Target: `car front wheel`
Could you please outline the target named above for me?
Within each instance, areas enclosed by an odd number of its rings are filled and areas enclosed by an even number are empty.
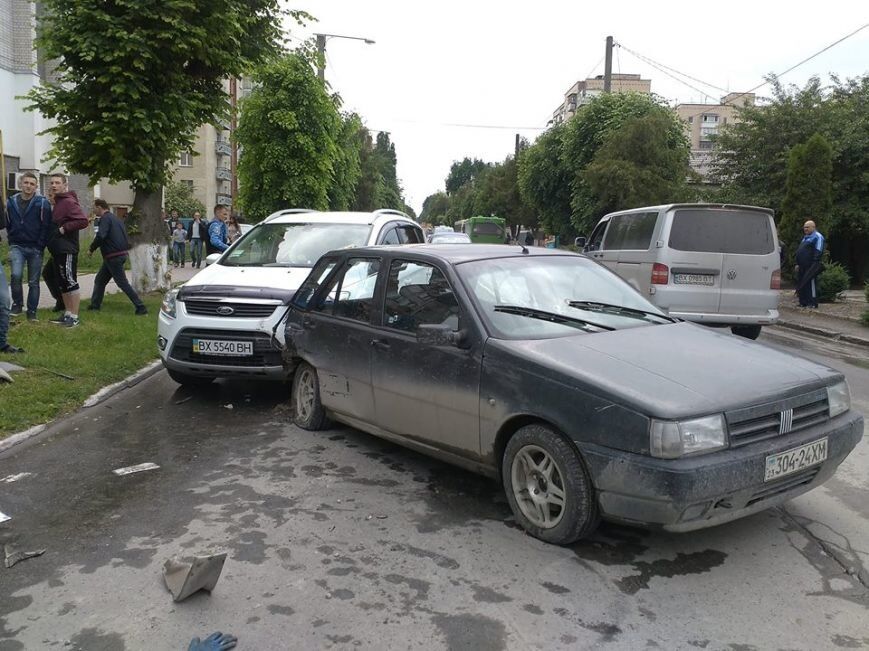
[[[599,515],[591,481],[577,452],[563,437],[544,425],[534,424],[520,428],[508,442],[502,462],[502,476],[507,499],[518,523],[530,534],[544,541],[562,545],[571,543],[592,533],[599,523]]]
[[[304,429],[314,431],[324,429],[328,424],[322,404],[320,400],[319,383],[317,371],[309,363],[301,362],[297,367],[294,377],[292,390],[293,406],[293,420],[295,424]]]
[[[730,331],[735,335],[755,340],[758,338],[761,332],[761,325],[747,325],[745,326],[732,326]]]

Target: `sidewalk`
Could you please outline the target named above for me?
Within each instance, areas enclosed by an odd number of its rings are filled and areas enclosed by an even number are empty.
[[[779,307],[780,315],[778,326],[819,335],[869,348],[869,326],[863,325],[860,318],[867,306],[864,292],[859,290],[845,291],[843,300],[832,303],[821,303],[818,309],[810,309],[800,308],[792,289],[781,290]]]
[[[80,274],[78,277],[82,302],[86,306],[89,302],[93,290],[95,274]],[[186,282],[201,270],[187,266],[183,268],[170,268],[173,283]],[[45,283],[41,282],[40,298],[39,305],[40,308],[51,308],[55,305],[55,301],[52,297]],[[110,281],[106,288],[106,294],[113,294],[120,291],[114,281]],[[27,288],[25,283],[24,290],[26,299]],[[127,275],[128,279],[132,280],[128,270]]]

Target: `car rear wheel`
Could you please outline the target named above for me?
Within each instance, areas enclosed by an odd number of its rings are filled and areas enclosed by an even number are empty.
[[[746,325],[744,326],[732,326],[730,331],[735,335],[755,340],[758,338],[761,332],[761,325]]]
[[[171,369],[166,369],[168,374],[172,380],[184,386],[189,386],[193,387],[198,386],[205,386],[213,382],[214,378],[212,377],[207,377],[190,375]]]
[[[575,449],[561,436],[548,427],[537,423],[520,428],[508,442],[502,462],[502,476],[507,499],[518,523],[530,534],[544,541],[556,544],[569,544],[592,533],[599,523],[599,516],[592,484],[583,463]]]
[[[294,377],[292,390],[293,406],[293,420],[295,424],[304,429],[314,431],[324,429],[327,425],[327,421],[323,407],[320,401],[319,382],[317,372],[311,365],[302,361],[297,368]]]

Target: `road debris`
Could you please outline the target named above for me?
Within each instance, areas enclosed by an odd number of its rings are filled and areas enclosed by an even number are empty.
[[[194,557],[192,563],[186,563],[178,557],[173,557],[164,562],[163,575],[167,587],[172,594],[174,601],[179,602],[201,589],[211,593],[215,587],[222,571],[226,557],[226,552],[212,555]]]
[[[151,462],[147,462],[136,465],[116,469],[112,471],[115,475],[121,476],[150,470],[159,469],[160,466]]]
[[[179,405],[189,401],[192,400],[193,396],[188,396],[184,398],[176,401],[175,401],[174,405]]]
[[[44,367],[36,367],[41,370],[42,370],[59,377],[69,380],[75,380],[76,378],[72,376]]]
[[[225,408],[228,409],[234,409],[234,405],[232,404],[227,404],[222,406]]]
[[[13,383],[14,381],[12,377],[4,369],[0,369],[0,381],[4,381],[9,383]]]
[[[0,483],[12,483],[27,477],[32,476],[32,473],[26,472],[21,473],[9,475],[1,479],[0,478]]]
[[[7,515],[2,512],[0,512],[0,523],[10,520],[11,520],[11,516]]]
[[[9,545],[5,545],[5,566],[7,569],[11,568],[16,564],[24,560],[25,560],[43,555],[47,551],[45,549],[30,551],[16,551]]]

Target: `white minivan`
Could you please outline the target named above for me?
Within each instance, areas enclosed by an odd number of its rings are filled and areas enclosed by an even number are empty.
[[[780,283],[779,245],[772,210],[760,207],[714,204],[669,204],[610,213],[601,218],[584,246],[584,252],[622,277],[659,307],[667,310],[671,316],[712,326],[728,326],[736,334],[754,339],[759,336],[762,326],[777,321]]]

